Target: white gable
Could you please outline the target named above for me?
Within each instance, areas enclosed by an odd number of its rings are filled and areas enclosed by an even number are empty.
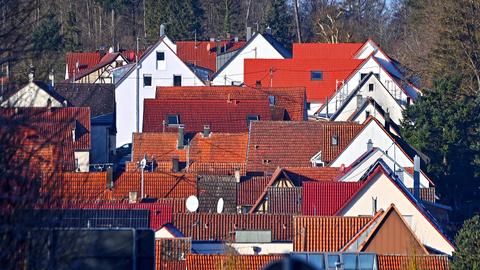
[[[377,122],[372,119],[350,143],[340,155],[331,163],[330,167],[339,167],[343,164],[348,167],[351,164],[367,151],[367,144],[370,139],[373,143],[373,146],[378,148],[385,152],[390,157],[403,167],[412,167],[412,161],[401,149]]]
[[[257,34],[247,43],[245,47],[239,51],[236,55],[232,57],[229,62],[225,64],[215,76],[212,81],[212,85],[225,85],[240,84],[244,82],[244,59],[254,59],[258,58],[267,59],[285,59],[261,34]]]
[[[174,53],[177,54],[177,46],[168,36],[164,36],[163,40],[167,46],[169,46]]]
[[[353,199],[341,212],[340,215],[345,216],[363,216],[372,214],[372,198],[376,198],[377,204],[377,209],[387,209],[391,204],[395,204],[398,210],[403,216],[407,216],[412,230],[421,242],[426,245],[447,254],[451,255],[454,250],[453,246],[449,243],[439,231],[434,227],[430,221],[405,195],[384,173],[378,173]]]
[[[380,149],[376,149],[366,157],[358,164],[347,173],[343,175],[339,181],[350,182],[358,182],[362,177],[368,170],[377,160],[381,158],[384,162],[393,172],[397,172],[402,171],[403,178],[402,180],[404,185],[408,188],[413,188],[413,175],[409,174],[404,168],[381,150]],[[425,188],[430,186],[430,182],[422,172],[420,175],[420,187]],[[412,165],[408,167],[413,167],[413,163]]]
[[[132,133],[136,131],[136,84],[138,81],[140,94],[139,119],[140,132],[142,131],[143,119],[143,111],[144,99],[155,97],[156,86],[174,86],[174,76],[181,76],[181,86],[203,86],[205,85],[196,75],[175,53],[163,40],[169,40],[165,38],[159,42],[144,55],[139,62],[138,77],[134,65],[124,77],[117,82],[115,90],[117,131],[116,144],[117,147],[132,142]],[[164,54],[164,60],[157,62],[157,52]],[[146,77],[151,78],[151,85],[146,85]]]
[[[371,40],[368,40],[357,53],[355,57],[353,58],[360,59],[365,59],[372,55],[385,67],[388,72],[397,77],[402,78],[403,76],[402,74],[392,62],[390,58],[384,53],[376,43]]]
[[[54,97],[52,96],[33,82],[31,82],[24,87],[19,90],[7,99],[2,102],[1,106],[4,107],[47,107],[49,99],[51,102],[51,107],[63,107],[62,103]]]

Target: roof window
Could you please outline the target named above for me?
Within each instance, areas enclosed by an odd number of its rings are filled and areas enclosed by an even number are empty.
[[[311,80],[323,80],[323,72],[321,71],[311,71]]]
[[[170,125],[178,125],[180,124],[179,115],[175,114],[176,115],[171,114],[173,115],[167,115],[167,124]]]

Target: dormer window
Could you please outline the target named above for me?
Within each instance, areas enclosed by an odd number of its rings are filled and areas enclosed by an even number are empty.
[[[175,115],[171,114],[173,115],[167,115],[167,124],[170,125],[178,125],[180,124],[179,115]]]
[[[323,80],[323,72],[321,71],[311,71],[311,80],[314,81]]]
[[[332,134],[331,141],[331,145],[337,146],[339,142],[339,140],[338,135],[334,134],[333,136]]]

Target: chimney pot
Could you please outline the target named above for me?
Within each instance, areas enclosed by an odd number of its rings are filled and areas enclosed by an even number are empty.
[[[238,168],[236,168],[234,172],[234,175],[237,183],[240,183],[241,177],[240,173],[240,169]]]
[[[371,151],[373,148],[373,143],[371,139],[369,139],[367,143],[367,151]]]
[[[415,155],[414,160],[414,176],[413,174],[414,182],[414,194],[413,194],[416,199],[420,199],[420,157],[417,155]]]
[[[165,26],[166,25],[162,24],[160,26],[160,37],[164,36],[165,34]]]
[[[178,134],[177,149],[183,149],[184,147],[184,125],[182,124],[181,123],[178,127]]]

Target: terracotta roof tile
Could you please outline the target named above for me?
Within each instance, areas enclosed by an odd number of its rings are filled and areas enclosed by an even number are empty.
[[[411,256],[397,255],[377,255],[377,264],[379,270],[398,270],[411,269],[434,270],[446,270],[450,269],[449,265],[449,261],[447,256],[439,255]]]
[[[181,162],[185,162],[186,158],[185,151],[177,149],[177,143],[178,135],[175,133],[159,133],[145,132],[141,133],[133,133],[132,158],[133,162],[137,162],[141,160],[146,154],[147,159],[151,159],[155,158],[156,162],[166,161],[171,162],[173,157],[178,157]]]
[[[320,151],[322,152],[321,156],[323,161],[327,163],[333,160],[334,157],[343,151],[348,144],[356,135],[362,127],[362,125],[346,122],[322,122],[318,121],[298,122],[272,121],[260,121],[251,123],[249,143],[249,147],[247,155],[247,171],[256,172],[272,172],[278,167],[307,167],[311,166],[310,159]],[[336,135],[338,145],[332,145],[332,138]]]
[[[108,177],[106,172],[66,172],[54,174],[52,178],[42,180],[41,194],[46,198],[49,198],[50,201],[55,202],[69,201],[73,202],[105,200],[110,198],[107,188],[107,181]]]
[[[241,206],[251,206],[255,204],[259,197],[265,190],[271,178],[270,176],[255,176],[239,183],[237,187],[237,204]]]
[[[364,43],[293,43],[293,58],[298,59],[350,59],[354,57],[356,52],[362,47]]]
[[[154,269],[161,270],[186,270],[186,256],[190,253],[191,247],[191,238],[175,238],[171,239],[163,238],[156,238],[155,241],[155,250],[156,268]]]
[[[205,270],[228,269],[251,270],[259,270],[263,269],[268,265],[273,262],[284,258],[280,255],[235,255],[231,256],[225,255],[216,255],[194,254],[188,254],[187,257],[187,270]]]
[[[68,68],[68,72],[69,78],[73,78],[74,74],[78,74],[94,66],[99,63],[100,59],[100,53],[98,52],[68,52],[66,55],[66,61]],[[77,67],[77,61],[78,63],[78,70]]]
[[[206,240],[225,241],[234,239],[236,230],[272,230],[272,241],[291,241],[293,237],[292,232],[292,215],[252,214],[227,214],[205,213],[187,213],[185,214],[174,214],[173,225],[177,228],[187,237],[192,237],[193,240]]]
[[[144,174],[145,196],[153,198],[186,198],[192,195],[196,195],[197,193],[196,174],[168,173],[154,173],[149,172]],[[140,191],[141,183],[141,172],[124,172],[119,177],[114,184],[113,197],[115,199],[128,199],[129,192],[136,191],[138,198],[140,198],[141,190]]]
[[[307,215],[331,216],[336,214],[340,209],[364,184],[360,182],[303,182],[302,199],[302,214]]]
[[[306,87],[307,99],[310,102],[325,103],[327,97],[331,97],[335,92],[339,81],[346,80],[350,74],[358,68],[364,60],[350,59],[311,59],[313,58],[303,59],[292,58],[290,59],[245,59],[244,75],[244,83],[250,86],[256,85],[257,81],[260,81],[262,85],[268,86],[299,87]],[[323,78],[320,80],[311,80],[311,71],[321,71]],[[269,73],[272,68],[274,73]]]
[[[275,108],[281,109],[286,111],[286,120],[299,121],[306,120],[306,106],[305,102],[306,98],[305,88],[301,87],[278,87],[270,88],[266,87],[256,88],[241,86],[209,86],[207,87],[157,87],[156,94],[156,99],[180,100],[228,100],[229,98],[232,100],[267,100],[270,95],[275,97]],[[272,111],[272,116],[279,113],[276,111]]]
[[[238,100],[234,101],[222,100],[171,100],[145,99],[144,123],[143,132],[158,132],[169,131],[176,132],[178,127],[170,127],[167,125],[164,129],[163,122],[167,120],[167,115],[178,115],[180,123],[184,124],[186,133],[203,131],[205,125],[209,125],[212,132],[224,132],[231,133],[248,131],[247,115],[254,115],[258,116],[260,120],[272,120],[268,100]]]
[[[283,170],[291,180],[295,182],[300,183],[304,181],[332,181],[336,179],[341,173],[340,168],[334,167],[284,167]]]
[[[216,49],[217,43],[216,41],[176,41],[177,49],[177,54],[179,58],[188,63],[199,66],[209,69],[213,72],[217,70],[216,66],[217,48]],[[221,53],[230,52],[243,47],[246,41],[240,41],[236,42],[225,40],[220,41],[221,49]],[[225,52],[225,48],[227,49]]]
[[[190,154],[191,162],[208,163],[222,162],[223,163],[241,163],[246,161],[246,157],[248,140],[248,133],[229,134],[227,133],[218,133],[212,132],[208,138],[203,137],[203,135],[199,133],[191,140]]]
[[[294,232],[296,232],[294,236],[294,251],[313,252],[337,252],[346,244],[363,228],[371,221],[372,217],[344,217],[322,216],[296,216],[294,219]]]

